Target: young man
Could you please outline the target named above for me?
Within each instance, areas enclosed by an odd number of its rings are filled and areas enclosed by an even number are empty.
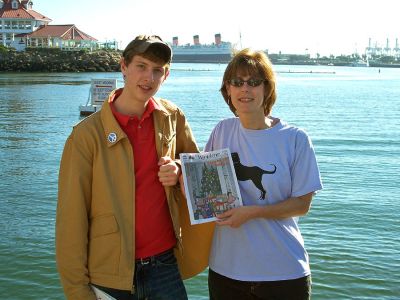
[[[56,253],[57,265],[67,299],[96,299],[92,286],[97,287],[117,299],[188,299],[182,279],[196,274],[206,268],[210,233],[210,225],[190,229],[185,205],[178,183],[180,168],[177,159],[181,152],[198,152],[192,132],[181,110],[169,101],[153,97],[169,74],[169,69],[172,56],[171,48],[157,36],[137,36],[125,49],[120,62],[125,84],[124,88],[114,91],[105,102],[100,111],[85,119],[74,127],[66,142],[60,166],[56,230]],[[185,247],[185,255],[176,249]],[[192,257],[193,248],[199,251]]]

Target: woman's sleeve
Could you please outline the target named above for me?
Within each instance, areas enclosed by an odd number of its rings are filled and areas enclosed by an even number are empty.
[[[322,183],[318,165],[312,142],[308,135],[302,130],[298,130],[295,141],[295,157],[293,165],[291,169],[292,181],[292,196],[295,197],[301,196],[322,189]]]

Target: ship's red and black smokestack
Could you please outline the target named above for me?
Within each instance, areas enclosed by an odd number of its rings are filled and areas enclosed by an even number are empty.
[[[178,46],[179,45],[178,38],[176,35],[174,38],[173,36],[173,46]]]
[[[194,35],[193,38],[194,45],[200,45],[199,36],[200,35]]]
[[[216,34],[215,35],[215,43],[217,46],[221,45],[222,40],[221,39],[221,35],[222,34],[218,33]]]

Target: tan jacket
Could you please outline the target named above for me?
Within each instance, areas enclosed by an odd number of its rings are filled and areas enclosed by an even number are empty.
[[[133,290],[132,282],[134,271],[135,243],[134,233],[135,219],[135,179],[132,148],[128,138],[119,126],[112,113],[110,104],[106,101],[100,111],[85,119],[74,127],[66,142],[60,165],[58,200],[56,224],[56,261],[61,280],[67,299],[96,299],[88,284],[90,283],[125,290]],[[213,223],[191,226],[186,204],[178,186],[165,188],[176,237],[178,241],[175,251],[182,277],[186,279],[199,273],[207,267],[209,250],[213,228]],[[178,159],[181,152],[197,152],[198,150],[188,124],[181,110],[169,101],[160,99],[156,101],[162,109],[153,112],[156,145],[158,157],[167,156]]]

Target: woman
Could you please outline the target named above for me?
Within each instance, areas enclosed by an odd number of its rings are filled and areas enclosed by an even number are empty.
[[[236,54],[226,68],[221,88],[221,92],[225,101],[236,117],[220,121],[214,129],[204,151],[230,148],[244,206],[232,209],[218,216],[210,257],[209,282],[210,300],[233,299],[310,299],[311,289],[311,275],[308,256],[297,222],[299,216],[304,215],[309,211],[312,198],[316,191],[323,188],[311,140],[303,130],[289,125],[278,118],[271,116],[271,111],[276,99],[276,82],[271,62],[263,52],[244,49]]]

